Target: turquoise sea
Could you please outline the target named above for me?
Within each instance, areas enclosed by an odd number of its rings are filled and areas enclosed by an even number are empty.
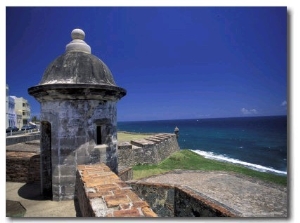
[[[179,137],[178,142],[181,149],[189,149],[207,158],[228,162],[236,163],[259,171],[268,172],[272,172],[278,174],[286,175],[288,166],[288,151],[287,116],[270,116],[266,117],[248,117],[226,118],[196,119],[174,120],[140,121],[118,122],[118,131],[124,131],[142,133],[173,133],[176,126],[179,128]]]

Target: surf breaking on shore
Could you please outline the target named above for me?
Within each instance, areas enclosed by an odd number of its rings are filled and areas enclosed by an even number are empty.
[[[210,152],[199,150],[189,150],[208,159],[211,159],[226,162],[237,164],[241,165],[254,170],[262,172],[270,172],[282,175],[287,175],[287,172],[274,169],[270,167],[266,167],[261,165],[245,162],[240,160],[231,158],[224,155],[219,155],[212,152]]]

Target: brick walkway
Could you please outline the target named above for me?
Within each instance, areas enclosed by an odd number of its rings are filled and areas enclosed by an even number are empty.
[[[279,185],[271,184],[252,178],[243,176],[238,174],[218,171],[211,172],[197,171],[188,171],[176,170],[168,173],[139,180],[139,182],[149,182],[176,185],[185,185],[229,207],[236,211],[242,217],[287,217],[288,213],[287,207],[288,205],[287,188]]]
[[[153,212],[148,203],[144,201],[135,194],[127,184],[123,181],[104,164],[95,164],[93,165],[78,165],[78,170],[81,177],[82,183],[84,183],[84,189],[79,186],[78,189],[78,198],[82,213],[84,217],[94,216],[97,217],[157,217],[157,215]],[[91,205],[91,208],[87,208],[87,204],[83,204],[84,201]],[[88,190],[87,194],[88,200],[85,199],[85,195]],[[93,213],[89,212],[92,208]]]

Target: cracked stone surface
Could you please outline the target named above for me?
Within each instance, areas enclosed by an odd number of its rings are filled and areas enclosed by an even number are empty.
[[[139,182],[147,182],[186,186],[205,195],[210,198],[215,200],[227,206],[240,213],[241,213],[241,217],[287,217],[288,213],[287,207],[288,203],[287,188],[283,186],[268,183],[248,177],[243,176],[238,174],[219,171],[203,172],[205,171],[185,171],[180,170],[176,171],[172,171],[168,173],[139,180]]]

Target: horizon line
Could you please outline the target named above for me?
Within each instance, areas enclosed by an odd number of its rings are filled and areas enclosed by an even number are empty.
[[[156,121],[163,121],[180,120],[195,120],[212,119],[217,119],[234,118],[252,118],[269,117],[278,117],[285,116],[287,117],[289,115],[285,114],[286,115],[282,114],[284,115],[269,115],[251,116],[236,116],[218,117],[196,118],[184,118],[166,119],[158,119],[140,120],[121,120],[116,122],[139,122]]]

